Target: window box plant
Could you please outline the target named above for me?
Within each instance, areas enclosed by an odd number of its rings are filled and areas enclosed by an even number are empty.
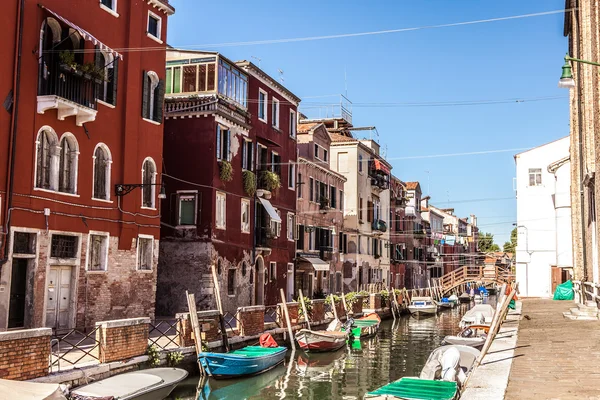
[[[266,170],[261,172],[260,177],[260,182],[262,187],[269,191],[273,191],[279,189],[281,186],[280,178],[277,174],[271,171]]]
[[[230,162],[225,160],[220,160],[219,163],[220,179],[225,182],[229,182],[233,180],[233,168]]]
[[[255,195],[257,187],[257,183],[256,176],[252,171],[246,170],[244,171],[243,172],[243,181],[244,189],[247,195],[251,197]]]

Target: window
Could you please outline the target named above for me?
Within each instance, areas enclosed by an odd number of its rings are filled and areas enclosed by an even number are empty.
[[[293,138],[295,138],[297,134],[297,116],[295,111],[294,110],[290,110],[290,124],[289,135]]]
[[[90,234],[88,247],[89,245],[88,267],[87,265],[88,271],[107,271],[108,243],[109,238],[108,235],[100,234]]]
[[[142,182],[144,185],[142,188],[142,206],[146,208],[154,208],[155,206],[156,175],[157,175],[156,167],[154,162],[151,158],[147,158],[143,163],[142,174]]]
[[[250,171],[253,170],[253,144],[251,140],[245,139],[244,140],[242,151],[242,169]]]
[[[293,241],[294,241],[295,237],[296,228],[295,227],[295,218],[294,214],[288,212],[287,217],[287,236],[288,240]]]
[[[247,273],[247,263],[244,261],[243,260],[241,267],[241,272],[243,277],[245,277]]]
[[[343,173],[347,173],[349,172],[348,165],[348,155],[347,151],[342,153],[338,153],[337,158],[338,156],[337,163],[337,172]]]
[[[363,159],[362,155],[359,154],[358,159],[358,169],[359,173],[362,173],[363,171]]]
[[[179,211],[178,218],[178,226],[196,225],[196,215],[197,193],[187,193],[183,192],[178,194],[178,207]]]
[[[272,261],[271,263],[270,261],[269,275],[271,280],[275,280],[277,277],[277,263]]]
[[[244,107],[247,107],[247,97],[248,79],[247,75],[242,72],[227,62],[219,58],[219,78],[218,87],[219,93],[233,100]]]
[[[315,197],[314,196],[314,180],[311,176],[309,179],[309,199],[310,201],[314,201]]]
[[[297,225],[297,236],[296,249],[300,251],[304,251],[305,235],[305,227],[302,225]]]
[[[36,251],[36,247],[35,243],[36,239],[36,233],[14,232],[13,241],[13,253],[18,254],[27,254],[34,255]]]
[[[245,198],[241,199],[241,229],[242,233],[250,233],[250,200],[248,199],[243,199]]]
[[[109,200],[110,196],[110,180],[111,166],[112,162],[110,153],[105,144],[99,144],[96,148],[93,158],[93,199]]]
[[[271,233],[275,239],[281,236],[281,223],[271,219],[270,221],[270,225]],[[281,214],[279,210],[276,211],[279,216],[281,216]]]
[[[229,129],[218,124],[216,135],[216,152],[217,160],[222,160],[231,161],[231,134]]]
[[[359,220],[361,220],[362,222],[363,216],[363,199],[361,198],[359,198]]]
[[[116,11],[116,0],[101,0],[100,3],[106,7],[114,11]]]
[[[529,171],[529,186],[541,186],[542,182],[541,168],[530,168]]]
[[[322,149],[323,155],[323,161],[327,162],[328,160],[328,151],[326,149]]]
[[[112,54],[99,51],[97,46],[95,62],[96,67],[103,70],[105,79],[99,84],[97,94],[99,100],[111,105],[116,106],[118,70],[119,58],[115,58]]]
[[[227,272],[227,291],[229,296],[234,296],[235,294],[235,282],[236,270],[233,268],[229,268]]]
[[[302,180],[302,174],[300,173],[298,173],[298,177],[297,192],[297,198],[302,198],[302,188],[304,184],[304,183]]]
[[[288,188],[292,190],[296,189],[295,188],[295,163],[294,165],[291,161],[288,165]]]
[[[338,206],[337,205],[336,198],[337,190],[334,186],[330,186],[330,195],[329,202],[330,200],[329,206],[334,209]]]
[[[165,88],[165,81],[159,79],[158,75],[153,71],[144,72],[142,107],[142,117],[147,120],[161,123],[163,116],[163,107]]]
[[[216,192],[216,228],[221,229],[226,229],[226,194],[222,192]]]
[[[149,236],[139,236],[138,239],[137,260],[138,270],[152,270],[153,260],[153,237]]]
[[[279,114],[280,110],[280,101],[274,98],[272,100],[272,123],[275,128],[279,128],[280,118]]]
[[[320,158],[319,155],[319,146],[316,144],[314,144],[314,157],[318,159]]]
[[[51,241],[51,258],[76,258],[78,249],[78,236],[63,235],[53,234]]]
[[[281,156],[277,154],[279,153],[273,152],[271,152],[271,171],[275,173],[281,178]]]
[[[266,107],[268,99],[267,93],[261,89],[259,89],[258,116],[259,120],[264,121],[262,122],[267,122],[267,118]]]
[[[53,157],[55,157],[58,140],[55,133],[49,130],[42,130],[38,135],[36,142],[36,174],[35,187],[50,190],[55,190],[57,185],[54,178],[58,175],[52,162]]]
[[[73,136],[68,136],[64,135],[60,143],[59,170],[59,180],[58,191],[66,193],[76,193],[77,160],[78,154],[78,149],[77,142]]]
[[[149,11],[148,16],[148,20],[147,33],[160,41],[161,40],[161,36],[162,20],[159,16]]]
[[[344,211],[344,193],[341,189],[339,192],[339,209],[342,211]]]
[[[309,250],[311,251],[315,250],[316,246],[315,232],[315,228],[313,227],[309,227]]]

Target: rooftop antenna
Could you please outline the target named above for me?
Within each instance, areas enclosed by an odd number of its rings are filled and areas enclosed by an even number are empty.
[[[282,83],[282,84],[284,83],[284,79],[283,74],[284,76],[284,71],[282,69],[278,69],[278,72],[280,76],[280,80]]]
[[[383,150],[382,154],[383,153],[381,156],[384,158],[386,158],[387,154],[387,144],[385,144]]]
[[[262,59],[258,57],[254,56],[251,56],[251,58],[258,60],[259,68],[261,68],[261,61]]]

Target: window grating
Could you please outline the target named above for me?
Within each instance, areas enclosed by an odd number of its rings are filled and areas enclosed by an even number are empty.
[[[53,235],[51,243],[51,257],[56,258],[76,258],[77,250],[77,236],[61,235]]]

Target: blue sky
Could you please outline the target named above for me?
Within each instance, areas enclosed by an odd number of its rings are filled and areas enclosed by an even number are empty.
[[[420,180],[423,191],[427,193],[428,170],[432,205],[454,207],[459,216],[477,215],[480,230],[492,232],[500,245],[508,239],[516,214],[513,186],[515,151],[480,155],[403,159],[407,157],[534,147],[569,134],[568,91],[556,88],[568,42],[562,35],[563,14],[555,14],[499,22],[349,38],[261,45],[204,47],[208,50],[219,51],[232,60],[260,58],[262,69],[277,78],[279,69],[284,71],[285,86],[303,99],[304,107],[336,100],[332,98],[307,98],[346,92],[353,103],[354,126],[377,126],[380,143],[392,165],[394,174],[405,181]],[[360,2],[307,0],[302,2],[252,1],[209,2],[194,0],[170,0],[178,12],[169,20],[168,43],[176,47],[341,34],[434,25],[559,10],[564,7],[564,0],[507,0],[492,2],[475,0],[397,1]],[[373,103],[419,103],[541,98],[563,97],[555,100],[470,106],[380,107]],[[319,110],[312,108],[304,110],[312,116]]]

